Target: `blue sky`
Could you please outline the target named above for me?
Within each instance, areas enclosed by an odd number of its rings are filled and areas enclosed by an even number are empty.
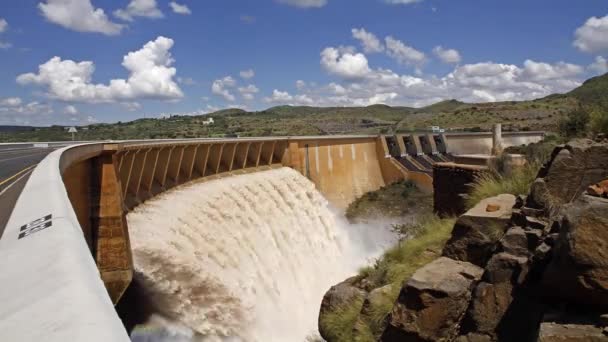
[[[126,121],[145,116],[203,113],[229,107],[257,110],[281,104],[328,106],[347,106],[376,104],[420,106],[451,98],[475,102],[530,99],[572,89],[588,78],[608,71],[608,3],[604,0],[514,0],[508,1],[436,0],[155,0],[22,0],[1,2],[0,12],[0,124],[26,124],[37,125]]]

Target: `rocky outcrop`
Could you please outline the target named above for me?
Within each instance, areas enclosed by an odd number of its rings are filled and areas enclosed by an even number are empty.
[[[407,281],[402,290],[388,320],[388,325],[383,334],[381,340],[386,342],[395,341],[428,341],[449,340],[455,338],[458,334],[459,323],[468,306],[472,290],[482,275],[482,269],[472,264],[442,257],[420,269]]]
[[[461,216],[460,216],[455,225],[450,239],[443,250],[443,255],[452,259],[469,262],[481,267],[484,267],[494,251],[497,242],[503,235],[510,221],[512,213],[512,209],[515,203],[515,195],[504,194],[484,200]]]
[[[583,305],[596,307],[608,312],[608,199],[584,195],[573,203],[566,205],[561,212],[563,218],[559,221],[559,233],[553,253],[553,258],[543,278],[544,288],[560,299]]]
[[[539,177],[534,183],[530,193],[528,205],[533,208],[555,208],[572,201],[586,191],[589,186],[605,179],[607,175],[608,165],[608,149],[606,143],[598,143],[591,140],[575,140],[563,146],[556,148],[552,155],[552,160],[539,172]]]

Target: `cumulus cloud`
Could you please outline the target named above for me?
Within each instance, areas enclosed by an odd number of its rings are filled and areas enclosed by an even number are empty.
[[[17,82],[22,85],[27,85],[31,84],[46,87],[48,97],[64,101],[96,103],[127,102],[137,99],[149,99],[172,100],[183,97],[183,93],[173,78],[176,73],[176,69],[170,66],[174,63],[170,50],[174,43],[172,39],[160,36],[155,40],[147,43],[139,50],[131,52],[124,56],[122,65],[129,73],[129,77],[125,79],[113,79],[107,84],[92,84],[92,77],[95,67],[93,62],[89,61],[76,62],[71,60],[63,60],[59,57],[54,57],[39,67],[38,73],[28,73],[17,76]]]
[[[124,26],[113,22],[109,20],[103,9],[99,8],[94,8],[90,0],[48,0],[38,4],[38,7],[44,17],[50,22],[61,26],[68,29],[80,32],[91,32],[100,33],[108,35],[115,35],[120,34]]]
[[[452,49],[446,49],[441,46],[436,46],[433,50],[434,54],[444,63],[449,64],[456,64],[460,63],[462,58],[458,50]]]
[[[401,41],[390,36],[387,36],[385,40],[387,52],[388,55],[393,58],[401,64],[410,65],[420,66],[425,63],[426,57],[424,53],[412,47],[405,44]]]
[[[251,84],[245,87],[239,87],[238,90],[242,97],[246,100],[254,100],[255,96],[259,91],[259,90],[255,85]]]
[[[380,103],[392,105],[423,106],[447,99],[455,98],[467,102],[505,101],[533,99],[556,93],[566,92],[580,85],[584,71],[583,67],[563,62],[549,63],[527,60],[522,65],[504,64],[489,62],[461,65],[442,77],[431,76],[423,77],[397,73],[389,69],[371,68],[364,55],[360,54],[358,63],[348,62],[356,55],[346,50],[337,48],[327,48],[321,55],[321,64],[328,73],[339,78],[338,82],[333,82],[323,86],[298,88],[299,94],[295,95],[279,91],[267,98],[267,102],[293,104],[297,95],[307,95],[315,104],[325,106],[363,106]]]
[[[78,114],[78,111],[76,107],[72,105],[67,105],[64,109],[64,113],[67,114],[73,115]]]
[[[192,13],[190,9],[189,9],[187,5],[178,4],[177,2],[171,1],[169,4],[172,9],[174,13],[179,14],[185,15],[189,15]]]
[[[319,8],[324,6],[327,4],[327,0],[276,0],[277,2],[300,8]]]
[[[26,125],[49,124],[52,118],[51,115],[53,112],[52,106],[34,101],[22,105],[20,100],[18,105],[0,103],[0,125]]]
[[[251,69],[249,69],[240,72],[240,77],[244,79],[250,79],[254,77],[255,75],[255,71]]]
[[[227,101],[234,102],[236,99],[234,95],[230,91],[228,88],[232,88],[236,86],[236,82],[231,76],[227,76],[222,79],[215,80],[212,85],[212,94],[222,97]]]
[[[384,51],[384,47],[381,41],[374,34],[367,31],[363,28],[358,29],[354,28],[351,30],[353,38],[359,40],[362,46],[365,53],[378,53]]]
[[[113,12],[114,16],[126,21],[133,21],[135,17],[143,17],[155,19],[164,17],[163,13],[157,8],[156,0],[132,0],[125,9],[120,9]]]
[[[327,47],[321,53],[321,64],[323,68],[331,74],[347,79],[359,79],[363,78],[370,73],[370,70],[366,56],[361,53],[356,53],[347,49],[343,49],[331,47]]]
[[[0,19],[0,33],[2,33],[6,31],[8,27],[8,23],[5,19],[1,18]]]
[[[4,106],[13,107],[18,106],[22,104],[22,99],[17,97],[10,97],[8,98],[0,99],[0,106]]]
[[[293,95],[289,94],[289,92],[285,91],[280,91],[274,88],[272,95],[269,97],[264,98],[264,102],[268,103],[279,104],[285,104],[299,106],[309,106],[314,104],[314,100],[305,94]]]
[[[592,72],[597,75],[602,74],[604,74],[608,72],[608,60],[605,58],[601,56],[597,56],[594,62],[588,66],[588,69]]]
[[[584,25],[578,28],[575,32],[575,37],[574,46],[582,51],[591,53],[596,52],[608,51],[608,15],[601,18],[595,17],[589,18]]]

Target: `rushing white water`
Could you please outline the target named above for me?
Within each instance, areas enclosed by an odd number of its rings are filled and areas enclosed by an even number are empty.
[[[367,227],[349,226],[330,210],[326,201],[310,181],[292,169],[282,168],[189,185],[166,193],[136,208],[128,217],[136,271],[164,316],[184,327],[172,337],[165,336],[164,341],[208,340],[213,341],[301,342],[316,331],[319,306],[324,293],[332,285],[351,275],[390,241],[390,234],[385,231],[365,231]]]

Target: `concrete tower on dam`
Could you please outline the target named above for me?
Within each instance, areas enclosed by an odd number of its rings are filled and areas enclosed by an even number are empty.
[[[53,199],[50,204],[37,203],[29,206],[20,200],[15,208],[0,244],[0,250],[11,250],[13,259],[25,258],[29,248],[41,248],[46,240],[74,238],[73,248],[66,250],[62,244],[45,246],[49,259],[55,255],[90,254],[112,303],[116,304],[132,280],[133,268],[126,214],[139,204],[163,192],[192,181],[201,181],[284,166],[293,168],[311,180],[333,206],[344,209],[359,196],[401,179],[410,179],[423,190],[432,191],[432,164],[448,161],[461,154],[490,154],[492,147],[492,134],[480,134],[416,134],[392,136],[347,136],[185,140],[96,143],[68,147],[54,152],[46,158],[34,172],[24,191],[24,197],[32,196],[33,191],[49,193]],[[19,282],[38,278],[51,286],[66,287],[66,282],[81,290],[99,288],[97,281],[86,263],[49,263],[42,260],[30,260],[29,269],[42,267],[44,271],[36,275],[20,275],[18,270],[12,273],[15,287],[28,286]],[[56,229],[38,229],[33,239],[17,240],[22,225],[48,216]],[[544,134],[537,132],[503,134],[503,147],[540,141]],[[35,303],[45,295],[36,291],[25,293],[27,303]],[[87,274],[90,282],[64,277],[70,272]],[[91,294],[91,302],[103,300]],[[84,237],[85,244],[81,244],[77,233]],[[79,319],[74,312],[74,321]]]

